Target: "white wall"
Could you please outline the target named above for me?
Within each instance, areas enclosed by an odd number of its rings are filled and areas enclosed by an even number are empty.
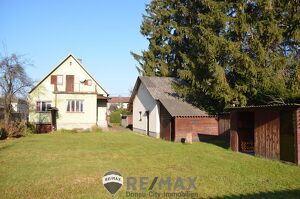
[[[147,120],[146,111],[149,111],[149,126],[150,136],[156,137],[159,138],[160,129],[159,116],[159,107],[158,103],[154,100],[148,91],[144,86],[142,82],[138,89],[137,93],[133,101],[133,130],[136,131],[146,134],[147,128]],[[140,118],[140,111],[141,113],[141,121]]]
[[[106,102],[103,102],[98,100],[97,105],[97,113],[98,111],[97,125],[102,127],[106,127],[108,126],[106,116],[107,115],[106,108]]]

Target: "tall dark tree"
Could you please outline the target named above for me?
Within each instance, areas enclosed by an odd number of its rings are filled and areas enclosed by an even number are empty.
[[[26,73],[25,68],[29,63],[21,57],[14,54],[13,55],[1,57],[0,62],[0,90],[2,95],[4,99],[4,117],[5,127],[9,132],[9,127],[12,120],[11,116],[13,111],[12,106],[12,102],[14,98],[24,96],[27,94],[27,90],[32,84],[31,80]]]
[[[208,0],[200,1],[178,0],[153,0],[146,8],[147,13],[141,26],[141,32],[149,41],[149,48],[140,55],[132,53],[135,58],[140,64],[138,68],[143,75],[173,76],[184,80],[188,83],[177,88],[178,93],[182,94],[186,99],[212,113],[216,113],[233,104],[237,106],[255,104],[299,102],[300,96],[300,70],[299,53],[300,31],[299,0],[289,1],[262,0],[242,1],[230,1]]]

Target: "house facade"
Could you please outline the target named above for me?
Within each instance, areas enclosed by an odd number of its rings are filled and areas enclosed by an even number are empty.
[[[180,81],[174,78],[164,77],[149,77],[141,76],[138,77],[130,100],[129,109],[132,110],[133,119],[132,120],[133,130],[140,133],[153,137],[173,141],[182,141],[187,139],[191,139],[195,141],[200,141],[200,135],[216,136],[220,135],[218,117],[208,115],[206,112],[199,109],[184,101],[178,97],[172,86],[172,84],[180,83]]]
[[[102,127],[107,127],[106,112],[107,100],[108,94],[86,70],[80,61],[70,54],[29,92],[29,122],[35,124],[40,131],[49,131],[53,129],[73,129],[75,128],[86,129],[96,125]]]

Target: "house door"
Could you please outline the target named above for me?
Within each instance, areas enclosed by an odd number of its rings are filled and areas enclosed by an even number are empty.
[[[149,111],[146,111],[147,125],[147,134],[149,137]]]
[[[55,130],[56,132],[57,128],[57,121],[56,121],[58,110],[56,108],[52,108],[51,111],[51,116],[52,130]]]
[[[66,75],[66,92],[74,92],[74,75]]]

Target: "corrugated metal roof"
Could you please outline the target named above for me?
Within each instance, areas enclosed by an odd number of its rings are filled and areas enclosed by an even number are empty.
[[[151,77],[141,76],[139,78],[150,94],[154,99],[160,101],[160,102],[167,110],[173,117],[176,116],[207,116],[209,115],[205,112],[185,101],[177,95],[172,85],[174,83],[180,84],[183,83],[179,80],[175,78],[167,77]]]

